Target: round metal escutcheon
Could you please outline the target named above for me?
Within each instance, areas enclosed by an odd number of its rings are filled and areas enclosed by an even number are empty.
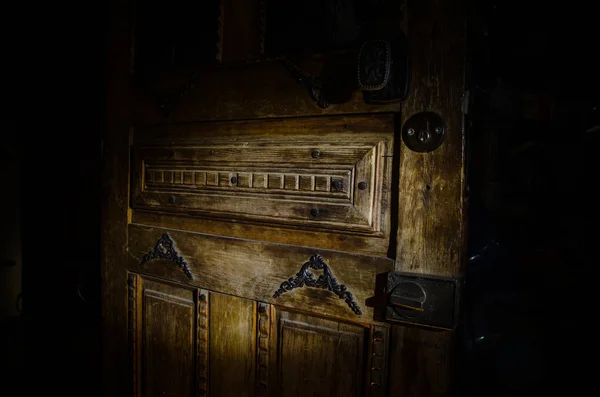
[[[402,138],[406,146],[411,150],[417,152],[430,152],[436,149],[443,143],[446,133],[446,128],[442,119],[438,114],[431,112],[420,112],[410,117],[405,123],[402,129]]]

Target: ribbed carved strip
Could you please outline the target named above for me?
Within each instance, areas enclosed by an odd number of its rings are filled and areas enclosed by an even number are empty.
[[[208,328],[209,292],[203,289],[197,290],[197,325],[196,329],[197,333],[196,339],[197,353],[197,364],[198,394],[199,397],[203,397],[208,395],[208,354],[209,344]]]
[[[268,380],[269,376],[269,357],[270,323],[270,305],[265,303],[259,302],[257,308],[259,317],[257,323],[258,330],[257,335],[257,397],[265,397],[269,395],[269,384]]]

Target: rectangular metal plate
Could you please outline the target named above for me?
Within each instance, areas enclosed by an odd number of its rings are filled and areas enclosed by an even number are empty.
[[[429,327],[447,329],[454,329],[457,325],[459,301],[459,295],[461,280],[452,278],[447,278],[396,272],[389,272],[387,279],[387,289],[388,299],[386,309],[386,321],[415,324]],[[414,308],[409,308],[411,300],[414,304]],[[406,304],[402,306],[397,303]]]

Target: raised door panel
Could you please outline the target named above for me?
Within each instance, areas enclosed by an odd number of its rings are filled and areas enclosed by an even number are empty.
[[[277,330],[278,334],[278,345],[279,395],[285,397],[302,397],[308,395],[318,397],[346,397],[363,395],[363,381],[365,364],[363,355],[364,351],[365,328],[360,326],[341,323],[335,321],[282,311],[278,316]]]
[[[153,397],[172,396],[194,396],[200,381],[195,364],[198,363],[196,356],[200,344],[197,331],[197,302],[196,291],[188,288],[177,287],[147,279],[131,274],[129,278],[129,323],[130,345],[132,353],[133,385],[135,396]]]
[[[393,150],[393,119],[391,115],[301,120],[224,123],[148,128],[138,131],[134,137],[132,193],[133,222],[188,229],[215,234],[277,242],[295,242],[287,236],[298,231],[302,245],[361,252],[366,251],[386,256],[389,245],[390,225],[391,166]],[[281,229],[288,234],[274,233]]]
[[[265,390],[268,381],[273,396],[298,397],[306,396],[341,397],[359,396],[380,397],[387,396],[388,352],[389,327],[382,325],[364,326],[291,311],[277,307],[265,305],[262,317],[269,326],[259,327],[259,336],[269,341],[270,350],[260,362],[266,363],[265,367],[270,367],[270,378],[265,379]]]
[[[131,395],[136,397],[173,396],[216,397],[239,396],[257,397],[278,396],[317,396],[336,397],[361,396],[386,397],[389,328],[384,325],[368,325],[336,320],[289,310],[265,303],[176,284],[130,272],[128,277],[129,303],[129,341],[133,391]]]
[[[210,396],[229,397],[253,397],[255,393],[255,386],[256,378],[255,371],[256,349],[255,345],[256,325],[256,303],[251,300],[221,294],[211,293],[210,298],[209,325],[211,338],[209,343],[210,391]]]

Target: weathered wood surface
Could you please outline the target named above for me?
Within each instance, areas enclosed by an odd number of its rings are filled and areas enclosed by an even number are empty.
[[[396,103],[377,105],[365,104],[360,90],[355,91],[347,102],[332,105],[326,109],[319,108],[311,99],[303,84],[298,84],[281,61],[265,61],[251,64],[245,63],[205,67],[179,71],[150,84],[138,85],[136,92],[136,108],[134,118],[136,124],[144,125],[186,123],[195,121],[252,119],[257,118],[292,117],[344,114],[399,112],[400,105]],[[161,106],[163,93],[178,93],[191,83],[194,71],[196,75],[193,89],[188,90],[171,108],[169,116],[165,118],[165,111]],[[321,59],[298,59],[297,65],[308,73],[317,76],[321,73],[324,63]],[[346,67],[355,68],[355,64],[349,63]]]
[[[313,317],[277,309],[277,323],[276,330],[278,343],[277,350],[278,373],[279,377],[275,395],[287,397],[298,397],[307,395],[321,397],[336,396],[357,397],[363,395],[364,363],[364,355],[365,329],[360,326],[342,323],[329,319]]]
[[[133,271],[146,273],[159,277],[249,299],[272,303],[302,311],[365,324],[375,322],[373,308],[366,305],[366,300],[374,296],[376,275],[393,270],[393,261],[387,258],[363,256],[331,251],[315,250],[310,248],[235,239],[134,225],[129,225],[129,260],[123,264]],[[322,289],[307,287],[297,288],[274,299],[273,295],[283,282],[295,276],[314,253],[321,254],[340,284],[344,284],[362,310],[362,315],[355,314],[348,305],[333,292]],[[195,280],[190,280],[177,264],[163,259],[153,259],[142,265],[143,256],[153,250],[157,242],[166,231],[176,244],[177,251],[189,265]],[[314,269],[315,279],[322,273]]]
[[[178,92],[190,82],[191,70],[184,70],[142,87],[136,86],[134,100],[130,91],[132,80],[129,74],[131,57],[131,5],[123,2],[114,5],[110,37],[107,133],[103,142],[104,170],[104,203],[102,256],[105,381],[103,385],[105,395],[120,395],[131,387],[127,343],[127,269],[150,274],[182,284],[206,288],[281,305],[286,308],[326,316],[333,322],[343,320],[366,325],[373,322],[373,310],[364,303],[374,292],[375,275],[394,269],[419,273],[452,276],[460,275],[464,261],[465,235],[465,148],[462,107],[464,90],[464,16],[461,1],[409,0],[404,11],[413,75],[410,97],[402,104],[371,106],[364,104],[360,92],[355,92],[348,102],[322,110],[312,102],[302,85],[297,84],[280,62],[272,61],[253,64],[224,65],[197,69],[198,78],[194,86],[173,107],[171,116],[165,119],[158,94]],[[345,251],[351,243],[361,246],[353,251],[380,255],[386,248],[380,243],[370,245],[359,239],[346,236],[327,237],[325,232],[317,233],[273,227],[254,229],[245,224],[232,222],[230,236],[241,240],[170,230],[182,252],[197,278],[192,283],[175,264],[162,260],[151,261],[145,268],[140,265],[141,257],[152,248],[164,229],[127,224],[132,221],[166,227],[218,234],[223,225],[207,218],[201,230],[193,218],[129,211],[130,144],[142,136],[159,145],[177,136],[173,134],[161,142],[160,135],[175,123],[190,123],[199,121],[283,118],[306,116],[397,112],[401,109],[402,121],[419,111],[435,111],[444,118],[447,128],[446,142],[433,153],[419,154],[400,147],[396,265],[389,259],[321,251],[339,281],[346,284],[363,310],[362,316],[357,316],[335,295],[328,291],[303,288],[283,295],[275,301],[270,297],[282,281],[294,276],[315,249],[245,240],[261,240]],[[452,392],[453,343],[451,334],[393,325],[391,332],[389,396],[446,396]],[[320,73],[324,61],[315,58],[298,61],[299,66],[314,76]],[[152,138],[152,132],[140,134],[137,126],[133,140],[129,139],[131,123],[138,125],[164,124]],[[269,364],[271,368],[282,351],[271,348]],[[228,140],[238,132],[221,128],[219,135]],[[254,323],[248,332],[255,338],[256,327]],[[343,124],[329,129],[337,133]],[[270,317],[272,331],[275,316]]]
[[[406,31],[410,48],[409,53],[412,64],[412,85],[410,95],[401,108],[402,121],[423,110],[439,113],[446,123],[447,135],[441,147],[430,153],[415,153],[402,146],[400,157],[400,168],[396,270],[453,277],[460,276],[464,268],[466,243],[465,144],[463,105],[465,92],[465,44],[466,24],[463,1],[408,0],[406,7]],[[450,396],[453,392],[453,369],[455,365],[453,333],[426,330],[395,325],[392,329],[390,395],[395,397]]]
[[[417,328],[398,326],[393,326],[390,351],[390,373],[389,396],[409,397],[449,396],[453,395],[453,383],[455,367],[454,352],[454,336],[451,332],[425,330]]]
[[[190,396],[195,395],[197,384],[197,376],[194,365],[195,357],[194,347],[197,342],[196,321],[196,304],[193,290],[170,285],[144,279],[142,295],[143,306],[138,308],[138,316],[142,318],[142,359],[136,366],[142,370],[142,384],[140,397],[145,396],[159,397],[166,396]]]
[[[209,323],[210,331],[209,357],[210,377],[210,392],[212,396],[233,397],[254,397],[256,383],[256,306],[255,302],[247,299],[215,293],[211,293],[210,308],[210,319]]]
[[[390,208],[394,126],[392,115],[375,115],[180,125],[138,129],[134,134],[132,188],[133,222],[157,226],[163,226],[213,234],[373,254],[388,255],[391,224]]]
[[[428,153],[412,152],[403,145],[400,155],[397,262],[398,270],[454,277],[461,273],[465,246],[465,141],[462,109],[464,97],[465,49],[465,23],[460,1],[447,1],[430,0],[426,1],[409,1],[408,6],[408,38],[411,48],[410,53],[412,64],[412,88],[409,98],[403,103],[401,115],[403,121],[420,111],[434,111],[443,118],[446,125],[446,137],[444,143],[435,151]]]

